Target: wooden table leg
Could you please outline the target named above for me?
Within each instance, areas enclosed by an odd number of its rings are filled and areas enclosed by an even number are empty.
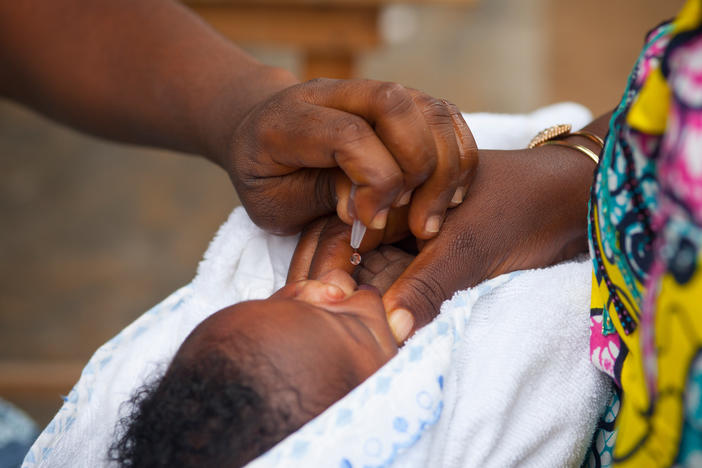
[[[380,9],[378,5],[329,4],[324,6],[301,3],[297,5],[273,5],[240,3],[209,4],[185,0],[192,9],[223,34],[236,42],[273,45],[296,48],[302,52],[302,74],[305,79],[318,77],[349,78],[354,77],[354,62],[357,55],[376,46],[380,41],[377,23]]]

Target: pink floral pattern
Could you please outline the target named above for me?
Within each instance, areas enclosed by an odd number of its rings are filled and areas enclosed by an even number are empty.
[[[619,336],[616,332],[606,335],[603,334],[603,325],[602,327],[603,315],[590,315],[590,354],[592,363],[599,369],[607,374],[616,381],[616,376],[614,370],[615,363],[619,355],[621,348],[621,344]]]

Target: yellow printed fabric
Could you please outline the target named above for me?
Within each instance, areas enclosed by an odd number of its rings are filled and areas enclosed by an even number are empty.
[[[596,366],[613,378],[621,397],[610,414],[616,415],[616,428],[591,455],[597,464],[627,467],[702,466],[702,27],[702,0],[689,0],[675,19],[651,32],[632,73],[624,97],[611,118],[608,135],[591,193],[589,220],[589,240],[594,269],[591,308],[591,359]]]

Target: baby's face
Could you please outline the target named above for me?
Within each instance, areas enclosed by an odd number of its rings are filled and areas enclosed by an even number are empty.
[[[219,311],[200,324],[186,340],[178,352],[177,358],[193,358],[213,343],[235,361],[240,352],[235,338],[243,334],[254,347],[253,351],[265,357],[287,384],[296,389],[298,402],[302,402],[309,419],[320,413],[370,376],[397,353],[397,346],[386,319],[384,308],[379,293],[371,288],[358,287],[350,275],[335,269],[318,280],[310,280],[289,284],[265,300],[243,302]]]

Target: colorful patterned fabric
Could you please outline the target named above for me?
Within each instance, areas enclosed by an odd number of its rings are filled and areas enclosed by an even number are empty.
[[[621,399],[618,391],[614,391],[605,411],[598,422],[596,431],[585,459],[581,468],[600,468],[612,466],[614,445],[616,441],[616,435],[615,422],[619,411]]]
[[[590,200],[589,241],[594,266],[591,311],[591,357],[594,364],[612,377],[622,391],[613,461],[616,466],[702,466],[702,85],[702,0],[689,0],[676,19],[652,31],[629,79],[625,94],[612,116]]]

